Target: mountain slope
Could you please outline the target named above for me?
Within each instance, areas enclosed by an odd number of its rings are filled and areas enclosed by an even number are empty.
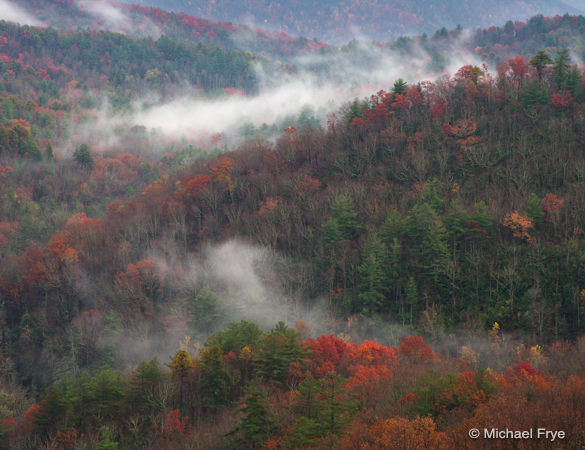
[[[329,0],[317,2],[304,0],[281,1],[259,0],[244,2],[229,0],[214,2],[195,0],[187,2],[178,0],[138,0],[139,4],[155,6],[170,10],[187,12],[196,16],[217,20],[226,20],[236,23],[250,23],[271,29],[309,38],[316,37],[320,40],[333,44],[342,44],[358,36],[383,42],[391,40],[401,35],[431,33],[442,27],[452,28],[459,24],[466,28],[487,27],[510,20],[525,20],[537,14],[549,15],[584,12],[559,0],[533,0],[529,1],[511,0],[498,0],[487,2],[464,0],[423,0],[419,1],[399,0],[367,0],[347,2]]]
[[[148,37],[155,38],[164,35],[176,41],[218,46],[225,49],[238,49],[247,50],[259,55],[282,57],[289,57],[304,53],[315,52],[326,46],[325,44],[289,35],[282,32],[269,31],[243,25],[235,25],[229,22],[205,20],[182,12],[175,13],[154,7],[146,7],[134,4],[126,4],[111,0],[92,1],[82,0],[32,0],[15,2],[32,17],[32,22],[36,24],[42,23],[55,28],[68,29],[86,28],[95,30],[119,32],[138,37]],[[9,15],[5,18],[9,20],[14,16]]]

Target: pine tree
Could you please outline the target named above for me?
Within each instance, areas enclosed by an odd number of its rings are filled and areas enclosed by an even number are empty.
[[[270,438],[275,427],[275,421],[267,406],[265,398],[266,396],[260,389],[257,383],[252,383],[248,389],[244,401],[245,402],[241,408],[242,413],[244,414],[239,425],[226,434],[227,436],[236,435],[240,435],[234,443],[234,448],[239,448],[256,449],[260,448],[265,441]]]
[[[384,306],[385,294],[387,290],[387,274],[385,268],[385,258],[386,250],[383,243],[376,237],[370,240],[366,246],[362,262],[358,268],[359,278],[359,294],[358,296],[362,310],[365,314],[369,314],[381,311]]]
[[[409,311],[408,312],[409,323],[412,324],[415,316],[418,312],[419,306],[419,295],[418,291],[417,284],[413,276],[411,276],[408,281],[405,288],[406,302],[408,306]]]
[[[542,225],[544,218],[544,212],[541,203],[540,199],[535,193],[531,193],[526,200],[526,211],[527,215],[533,219],[535,225],[538,226]]]
[[[361,226],[357,219],[357,215],[350,199],[344,195],[336,199],[332,206],[332,217],[336,222],[341,240],[353,240]]]
[[[535,56],[531,59],[530,64],[536,69],[538,76],[539,80],[542,80],[543,71],[545,67],[553,62],[549,55],[543,50],[539,50]]]
[[[87,145],[82,143],[75,151],[73,156],[76,163],[81,167],[86,170],[91,171],[94,166],[94,161],[92,156]]]
[[[523,102],[525,107],[530,107],[534,106],[538,104],[547,104],[549,100],[548,90],[545,85],[538,80],[534,80],[527,84],[523,90],[520,96]]]
[[[553,69],[554,73],[554,79],[558,89],[564,91],[566,87],[567,83],[567,77],[569,70],[569,66],[570,58],[567,49],[562,49],[557,51],[556,57],[554,61]]]
[[[403,95],[405,94],[408,88],[408,84],[402,78],[398,78],[395,82],[392,88],[392,93],[395,95],[399,95],[397,94]]]
[[[582,79],[581,73],[577,65],[572,65],[569,70],[567,75],[566,84],[567,89],[571,94],[575,100],[581,101],[583,96]]]

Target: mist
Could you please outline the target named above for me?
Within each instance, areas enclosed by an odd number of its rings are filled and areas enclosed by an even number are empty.
[[[582,0],[560,0],[561,2],[562,3],[574,8],[582,13],[585,13],[585,5]]]
[[[195,356],[212,333],[226,329],[230,323],[245,320],[256,324],[265,331],[270,331],[280,320],[293,329],[300,320],[305,325],[306,338],[332,334],[360,345],[364,340],[374,340],[386,346],[397,346],[405,337],[422,332],[425,340],[434,350],[448,357],[472,357],[476,368],[502,369],[512,362],[518,350],[519,342],[504,334],[499,334],[497,345],[484,334],[473,330],[457,329],[448,333],[442,329],[427,330],[423,322],[417,328],[379,317],[359,315],[348,318],[337,317],[331,312],[327,298],[307,298],[289,282],[290,274],[297,270],[291,260],[269,249],[235,238],[216,245],[207,245],[197,254],[182,256],[174,243],[169,239],[149,251],[146,256],[153,261],[171,295],[161,306],[159,321],[166,324],[162,332],[146,320],[133,317],[132,322],[114,332],[103,330],[98,340],[100,345],[113,349],[120,367],[129,370],[141,362],[147,355],[163,362],[169,361],[180,347]],[[88,282],[77,287],[83,291],[87,300],[98,295]]]
[[[25,25],[43,25],[43,23],[26,11],[7,0],[0,0],[0,19]]]
[[[221,134],[223,146],[234,147],[250,136],[242,136],[240,130],[243,125],[251,125],[256,129],[291,125],[303,110],[310,112],[318,123],[324,125],[328,113],[337,111],[340,107],[356,98],[366,98],[380,90],[390,91],[393,84],[399,77],[410,83],[426,80],[434,80],[440,75],[432,70],[432,57],[420,46],[414,45],[406,55],[397,50],[380,48],[379,44],[355,41],[350,50],[339,50],[332,53],[304,55],[294,59],[294,70],[268,68],[259,63],[255,67],[259,86],[257,95],[247,95],[234,89],[212,98],[185,83],[177,88],[174,97],[164,100],[154,92],[143,95],[134,101],[128,111],[113,113],[108,110],[107,101],[103,101],[95,122],[75,131],[75,135],[92,136],[89,140],[99,147],[113,147],[119,141],[112,131],[121,126],[127,127],[144,126],[149,133],[174,139],[188,139],[203,147],[210,146],[211,136]],[[464,64],[480,65],[481,61],[465,47],[470,35],[464,32],[456,42],[443,50],[449,56],[443,76],[447,72],[453,74]],[[283,130],[279,129],[273,136],[263,136],[274,141]]]
[[[163,33],[146,16],[140,17],[141,27],[135,25],[132,21],[117,4],[106,0],[77,0],[78,5],[83,8],[85,12],[103,22],[105,27],[111,30],[123,33],[129,33],[139,36],[148,36],[156,39]]]
[[[113,332],[104,329],[99,339],[100,345],[114,350],[118,362],[124,369],[134,367],[148,355],[166,363],[181,346],[194,355],[211,333],[225,329],[230,323],[245,320],[255,323],[267,332],[281,320],[293,328],[300,319],[308,326],[312,335],[316,336],[322,333],[344,331],[346,324],[342,321],[333,322],[328,313],[325,299],[304,299],[302,294],[288,288],[285,281],[287,271],[291,270],[292,262],[270,250],[237,239],[233,239],[217,245],[208,245],[198,254],[183,256],[169,239],[149,251],[146,256],[154,262],[165,290],[170,297],[163,300],[157,321],[166,324],[163,331],[150,321],[133,316],[131,322]],[[90,302],[86,307],[95,307],[90,299],[95,293],[85,281],[77,286],[81,296]]]

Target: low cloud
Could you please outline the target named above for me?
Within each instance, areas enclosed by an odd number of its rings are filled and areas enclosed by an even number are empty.
[[[106,0],[78,0],[78,5],[82,7],[85,12],[103,22],[108,29],[123,33],[128,33],[140,36],[148,36],[154,38],[160,37],[161,33],[160,29],[145,16],[141,16],[139,24],[133,22],[118,5]]]
[[[44,24],[36,18],[25,10],[6,0],[0,0],[0,19],[21,24],[32,25],[37,26]]]
[[[93,148],[114,148],[124,140],[119,130],[142,126],[150,139],[169,138],[175,140],[186,139],[203,148],[232,147],[239,145],[243,140],[261,128],[265,138],[276,139],[285,127],[303,112],[310,111],[312,123],[325,124],[328,113],[338,111],[340,107],[356,98],[363,99],[381,90],[390,91],[396,79],[401,78],[410,83],[436,79],[440,74],[432,71],[437,59],[416,43],[406,52],[382,48],[376,43],[357,41],[348,49],[341,49],[325,54],[304,55],[292,61],[294,68],[268,69],[260,64],[255,66],[259,86],[257,95],[245,95],[235,89],[226,89],[226,95],[211,97],[186,83],[172,86],[174,97],[162,100],[156,89],[137,98],[125,112],[111,112],[105,99],[101,102],[104,106],[96,112],[94,122],[74,126],[73,135],[81,138]],[[481,61],[466,48],[470,35],[463,31],[460,39],[441,50],[441,55],[448,55],[447,63],[442,65],[453,75],[463,64],[480,65]],[[220,144],[214,139],[219,133],[222,137]],[[118,13],[112,13],[113,21]]]
[[[114,118],[114,122],[120,120],[177,138],[184,137],[196,139],[218,133],[233,137],[244,123],[256,126],[277,124],[286,118],[298,116],[302,109],[309,107],[323,124],[327,113],[336,111],[340,106],[356,98],[365,98],[380,90],[390,90],[398,77],[412,83],[437,78],[438,74],[431,71],[432,57],[421,47],[415,46],[406,57],[398,51],[383,49],[372,43],[357,42],[351,52],[339,51],[331,54],[302,56],[294,61],[296,72],[266,73],[261,65],[255,69],[260,82],[259,94],[252,96],[235,95],[212,99],[206,98],[198,94],[183,95],[165,103],[155,103],[147,108],[143,108],[144,101],[137,102],[130,113]],[[450,55],[446,70],[453,75],[463,64],[481,64],[480,60],[463,47],[468,35],[464,35],[458,42],[445,52]]]

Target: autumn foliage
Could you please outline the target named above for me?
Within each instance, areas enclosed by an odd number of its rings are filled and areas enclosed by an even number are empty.
[[[114,143],[101,143],[103,136],[86,136],[77,129],[102,129],[99,100],[107,97],[115,113],[127,111],[144,92],[156,91],[162,103],[174,99],[186,84],[222,95],[253,96],[258,87],[252,66],[255,55],[229,49],[231,32],[246,32],[263,37],[257,45],[269,54],[293,55],[305,50],[356,56],[360,46],[330,49],[319,43],[135,5],[123,7],[132,19],[144,14],[176,37],[133,39],[130,35],[90,29],[60,31],[0,22],[0,387],[0,447],[19,448],[260,448],[470,448],[469,427],[530,427],[536,424],[567,431],[567,448],[583,446],[584,365],[582,335],[585,331],[585,237],[582,130],[585,123],[585,98],[582,69],[549,50],[585,26],[580,17],[537,18],[479,32],[474,38],[476,56],[499,63],[495,72],[472,64],[432,81],[403,82],[351,102],[328,116],[327,128],[303,113],[274,128],[241,124],[241,147],[227,153],[228,138],[214,132],[200,141],[188,135],[180,142],[138,125],[116,128]],[[440,66],[439,41],[458,35],[445,30],[423,43],[423,37],[379,46],[381,51],[409,52],[413,42],[432,52],[429,64]],[[282,322],[268,332],[251,323],[226,324],[226,318],[280,314],[292,323],[308,315],[295,331]],[[547,51],[537,59],[509,55],[529,54],[522,39],[538,30],[562,30],[546,34]],[[84,17],[84,11],[69,0],[46,3]],[[41,0],[28,2],[41,11]]]
[[[531,244],[533,237],[529,232],[534,228],[534,224],[532,218],[522,215],[516,211],[513,211],[505,215],[502,221],[502,225],[512,231],[512,235],[516,238],[523,240]]]

